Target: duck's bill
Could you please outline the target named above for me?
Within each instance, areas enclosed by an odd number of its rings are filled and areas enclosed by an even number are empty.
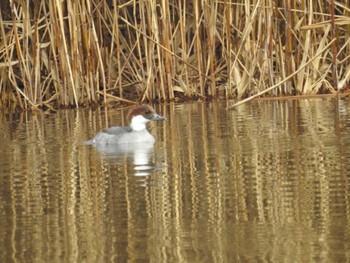
[[[159,121],[168,120],[166,118],[155,113],[152,118],[151,120],[155,121]]]

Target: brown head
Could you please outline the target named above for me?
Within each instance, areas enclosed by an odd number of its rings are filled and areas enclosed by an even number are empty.
[[[127,119],[130,126],[133,130],[140,130],[145,129],[145,124],[149,121],[153,121],[166,120],[166,118],[162,116],[158,115],[152,107],[148,105],[140,105],[133,108],[128,112]]]

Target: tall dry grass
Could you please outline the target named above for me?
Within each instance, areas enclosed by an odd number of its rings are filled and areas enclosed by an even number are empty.
[[[267,0],[215,1],[211,0],[175,1],[164,0],[134,1],[98,1],[19,0],[0,2],[0,108],[11,107],[30,108],[60,106],[79,106],[111,101],[167,101],[182,98],[243,98],[266,91],[269,96],[304,94],[331,93],[348,85],[350,76],[350,9],[348,0],[334,1],[277,1]]]

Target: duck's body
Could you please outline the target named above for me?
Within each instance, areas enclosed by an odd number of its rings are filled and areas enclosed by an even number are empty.
[[[130,126],[121,127],[115,126],[117,127],[112,127],[103,131],[99,132],[92,140],[88,141],[91,144],[110,144],[133,143],[137,143],[150,142],[154,143],[155,141],[154,137],[145,129],[138,131],[136,131],[132,130]]]
[[[91,140],[84,142],[87,144],[122,144],[129,143],[127,144],[144,143],[154,143],[155,141],[154,137],[148,132],[146,128],[146,124],[148,121],[159,120],[165,120],[165,118],[159,115],[155,112],[153,108],[147,105],[141,105],[135,107],[129,111],[127,118],[130,126],[115,126],[100,132],[93,138]]]

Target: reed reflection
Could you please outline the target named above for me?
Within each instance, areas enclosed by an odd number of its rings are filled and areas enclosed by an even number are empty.
[[[23,116],[15,126],[4,118],[0,118],[2,138],[0,142],[0,218],[1,226],[0,261],[5,262],[30,260],[36,262],[92,261],[97,262],[233,262],[261,261],[278,262],[289,261],[296,262],[345,262],[349,260],[350,214],[349,191],[350,157],[350,118],[346,108],[350,101],[343,101],[341,107],[333,100],[254,102],[243,106],[234,111],[227,111],[224,103],[197,103],[165,106],[156,111],[168,118],[167,122],[148,126],[156,139],[155,145],[136,147],[95,147],[81,144],[97,131],[123,121],[124,112],[113,110],[81,111],[61,111],[54,115]]]

